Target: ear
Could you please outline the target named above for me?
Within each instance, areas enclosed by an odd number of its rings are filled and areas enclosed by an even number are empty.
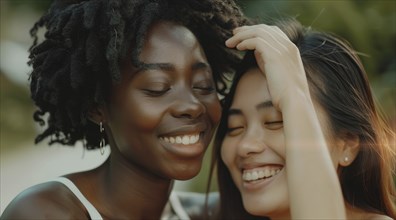
[[[350,133],[351,132],[342,132],[339,136],[337,142],[337,144],[340,150],[338,161],[338,164],[345,167],[350,165],[355,159],[359,152],[360,148],[360,139],[358,135]]]
[[[96,124],[100,125],[99,124],[100,122],[105,123],[107,120],[107,116],[103,106],[97,106],[99,107],[95,107],[91,108],[89,112],[88,113],[88,119]]]

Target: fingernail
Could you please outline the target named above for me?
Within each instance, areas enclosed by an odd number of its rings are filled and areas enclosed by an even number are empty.
[[[230,39],[229,39],[225,41],[225,44],[227,47],[230,41]]]

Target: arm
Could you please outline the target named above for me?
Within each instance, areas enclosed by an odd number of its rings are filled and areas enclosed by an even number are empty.
[[[293,218],[315,218],[320,219],[324,218],[339,219],[345,219],[345,209],[340,184],[330,157],[324,137],[312,102],[309,98],[300,94],[296,93],[289,96],[290,98],[282,104],[282,109],[285,135],[287,164],[286,166],[289,190],[290,205]]]
[[[288,181],[291,213],[292,218],[299,219],[317,218],[336,219],[346,219],[345,208],[340,185],[333,165],[327,147],[309,91],[308,85],[298,48],[293,44],[279,28],[265,25],[239,27],[234,32],[234,36],[227,41],[226,45],[231,48],[235,47],[240,50],[254,50],[257,63],[267,79],[269,90],[274,106],[281,111],[283,116],[286,147],[286,169]]]

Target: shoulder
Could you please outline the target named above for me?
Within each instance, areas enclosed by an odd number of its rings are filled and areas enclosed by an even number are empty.
[[[80,220],[82,216],[87,216],[84,209],[79,201],[72,193],[69,189],[62,184],[57,182],[48,182],[46,183],[38,184],[23,191],[9,204],[2,214],[1,219],[74,219],[79,218]]]
[[[181,207],[188,215],[192,219],[201,219],[206,218],[213,219],[216,214],[219,208],[219,196],[218,192],[212,192],[208,194],[203,193],[187,192],[175,192],[174,194],[180,202]],[[207,210],[206,207],[206,198],[207,200]],[[176,204],[171,204],[173,206]],[[209,216],[206,216],[206,212],[207,214]]]

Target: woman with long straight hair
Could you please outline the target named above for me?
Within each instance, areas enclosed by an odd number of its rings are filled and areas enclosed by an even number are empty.
[[[216,163],[221,202],[220,219],[260,219],[267,217],[274,219],[333,219],[337,218],[358,219],[385,219],[396,218],[395,199],[395,184],[393,178],[395,170],[395,146],[389,143],[395,136],[385,123],[375,105],[365,70],[357,54],[345,40],[330,34],[315,31],[303,27],[296,21],[281,22],[277,26],[260,25],[246,26],[235,29],[234,34],[225,44],[229,47],[244,51],[248,51],[235,77],[230,91],[224,100],[222,119],[216,136],[214,152],[214,162]]]

